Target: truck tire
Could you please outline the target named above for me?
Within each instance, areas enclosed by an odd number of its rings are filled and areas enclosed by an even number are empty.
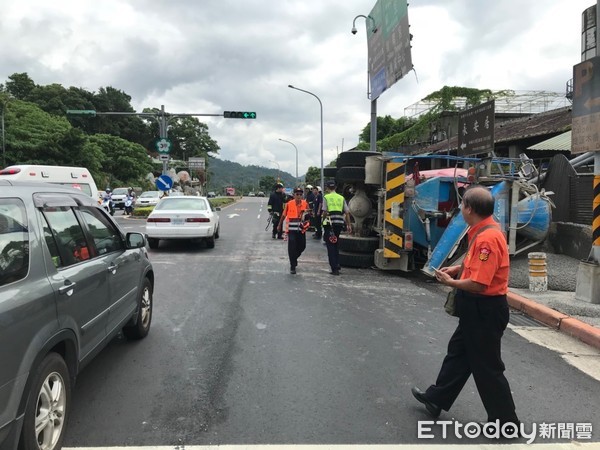
[[[366,161],[366,157],[380,155],[380,152],[360,151],[347,151],[341,153],[338,157],[336,162],[337,168],[348,167],[365,167]]]
[[[374,254],[354,253],[344,252],[340,251],[339,255],[339,259],[340,265],[344,267],[363,268],[368,268],[374,266]]]
[[[337,167],[327,167],[323,169],[324,171],[324,177],[327,179],[335,179],[337,171]]]
[[[364,182],[365,178],[365,167],[343,167],[337,169],[336,180],[339,183],[345,183]]]
[[[373,254],[379,247],[379,237],[362,237],[354,236],[340,235],[338,242],[338,246],[341,251],[351,253]]]

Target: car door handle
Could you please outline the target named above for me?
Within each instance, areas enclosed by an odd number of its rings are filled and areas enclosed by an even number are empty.
[[[74,288],[76,284],[75,282],[69,282],[69,284],[63,286],[58,289],[59,293],[60,294],[64,295],[65,294],[70,297],[73,293]]]
[[[115,275],[118,267],[118,264],[112,264],[108,266],[107,270],[114,275],[114,273]]]

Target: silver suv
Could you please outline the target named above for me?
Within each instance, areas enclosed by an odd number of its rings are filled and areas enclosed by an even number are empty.
[[[146,240],[142,233],[124,233],[105,211],[91,198],[76,190],[48,184],[0,180],[0,449],[56,450],[61,447],[70,411],[70,398],[77,373],[105,345],[122,330],[125,336],[132,339],[140,339],[148,334],[152,318],[154,273],[145,248]]]

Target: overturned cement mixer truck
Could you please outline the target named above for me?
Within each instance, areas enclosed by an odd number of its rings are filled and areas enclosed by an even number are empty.
[[[409,156],[392,153],[379,153],[360,151],[346,151],[338,156],[336,168],[326,168],[325,177],[336,179],[339,191],[347,200],[353,219],[353,235],[342,235],[339,240],[341,265],[349,267],[376,267],[383,270],[411,271],[419,269],[432,276],[435,269],[458,262],[467,250],[466,235],[468,227],[460,213],[462,194],[469,185],[475,183],[489,187],[495,199],[494,216],[507,236],[511,256],[527,250],[543,241],[548,234],[553,206],[548,194],[529,181],[538,174],[536,168],[524,155],[518,160],[427,155],[423,156]]]

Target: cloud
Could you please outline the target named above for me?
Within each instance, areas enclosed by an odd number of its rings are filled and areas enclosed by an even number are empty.
[[[367,96],[367,45],[365,20],[356,19],[357,35],[349,33],[354,17],[371,12],[375,0],[309,2],[294,0],[271,2],[241,2],[234,0],[174,1],[150,0],[60,1],[31,0],[4,4],[0,24],[1,81],[16,72],[27,72],[37,84],[59,83],[95,91],[106,85],[128,92],[136,109],[164,106],[169,112],[219,114],[226,110],[257,111],[257,121],[226,120],[221,117],[201,117],[221,147],[220,157],[246,164],[274,167],[268,160],[276,160],[282,169],[295,175],[295,149],[279,138],[293,142],[298,148],[300,174],[310,166],[319,166],[321,157],[320,106],[315,97],[286,87],[291,84],[316,94],[323,103],[323,152],[326,165],[340,151],[357,145],[359,132],[369,123],[371,104]],[[385,92],[377,101],[378,115],[404,116],[406,109],[443,85],[498,89],[564,91],[565,83],[572,75],[572,66],[580,61],[581,12],[589,6],[589,0],[530,2],[515,1],[483,2],[476,0],[427,0],[411,2],[408,10],[412,39],[412,58],[415,69]]]

